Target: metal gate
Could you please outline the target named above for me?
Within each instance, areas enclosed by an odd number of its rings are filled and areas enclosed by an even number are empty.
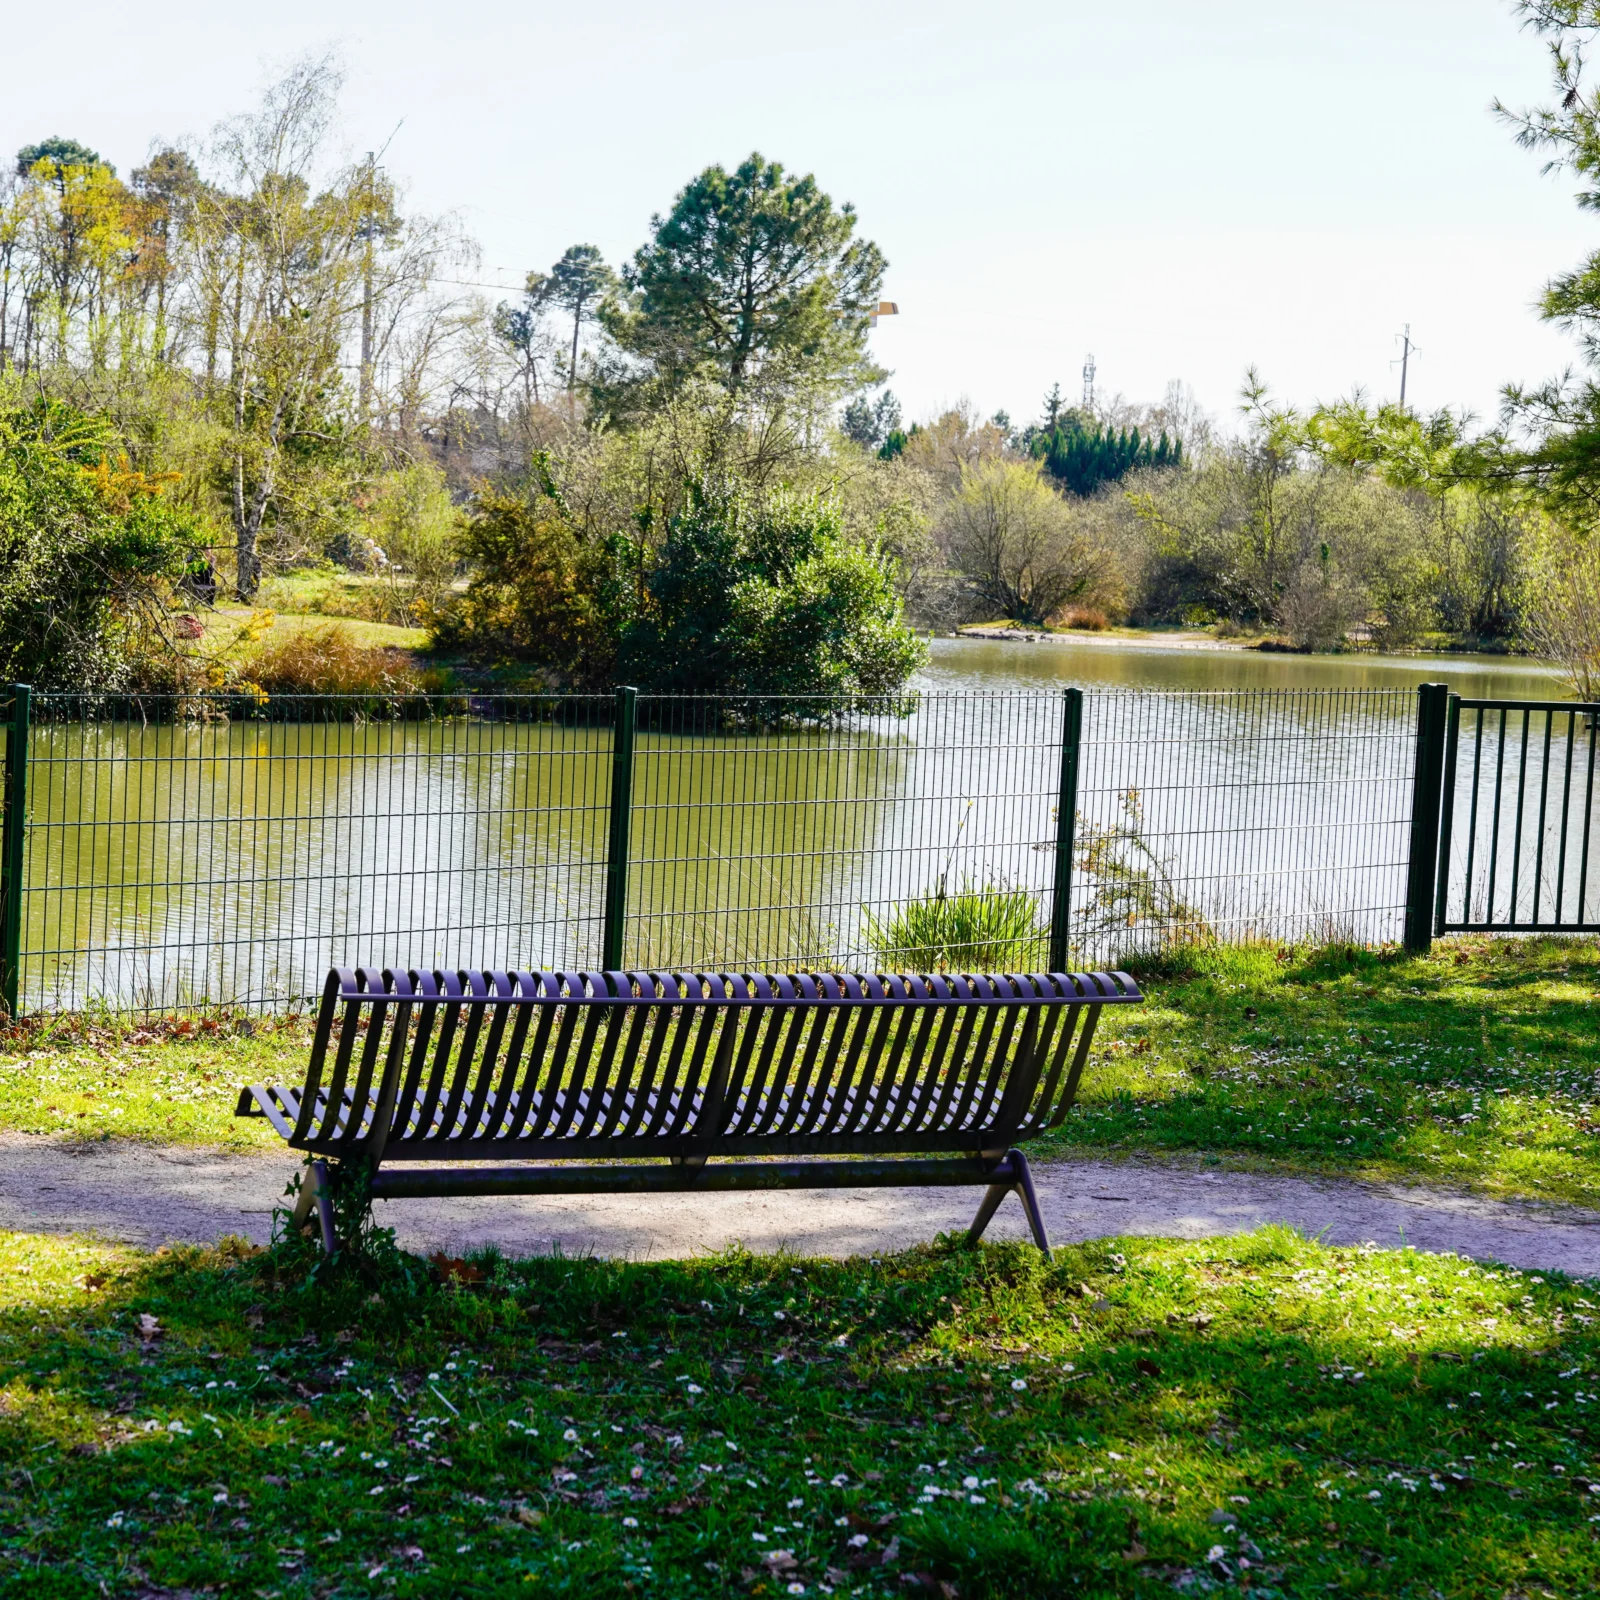
[[[1479,700],[1450,695],[1443,733],[1443,764],[1434,931],[1600,932],[1600,817],[1597,812],[1596,774],[1600,705],[1566,702]]]

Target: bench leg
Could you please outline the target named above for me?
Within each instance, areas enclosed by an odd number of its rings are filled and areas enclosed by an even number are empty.
[[[297,1231],[304,1225],[314,1204],[318,1212],[321,1234],[325,1251],[330,1257],[338,1251],[329,1186],[329,1177],[325,1161],[318,1160],[311,1162],[305,1171],[290,1225]]]
[[[1036,1244],[1046,1259],[1050,1258],[1050,1246],[1026,1158],[1019,1149],[1011,1149],[1004,1160],[1010,1169],[1010,1176],[989,1186],[968,1235],[968,1245],[977,1245],[1004,1198],[1014,1191],[1023,1204]]]

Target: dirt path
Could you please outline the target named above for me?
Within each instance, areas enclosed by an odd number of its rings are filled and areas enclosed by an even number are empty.
[[[1246,1231],[1268,1222],[1284,1222],[1337,1243],[1403,1244],[1577,1276],[1600,1275],[1600,1213],[1494,1201],[1436,1190],[1219,1170],[1198,1172],[1154,1163],[1067,1161],[1035,1166],[1037,1186],[1050,1234],[1057,1243],[1118,1234],[1192,1238]],[[378,1216],[411,1249],[497,1244],[513,1255],[560,1249],[637,1258],[687,1256],[738,1241],[759,1252],[787,1246],[807,1254],[842,1256],[893,1250],[969,1224],[979,1190],[880,1190],[694,1195],[380,1201]],[[85,1231],[140,1245],[214,1240],[228,1231],[267,1241],[271,1207],[296,1165],[291,1158],[116,1142],[73,1147],[44,1138],[0,1134],[0,1227],[31,1232]],[[990,1228],[993,1238],[1027,1237],[1020,1206],[1009,1199]]]

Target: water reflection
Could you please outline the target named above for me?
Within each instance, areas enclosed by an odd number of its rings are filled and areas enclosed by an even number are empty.
[[[1224,935],[1398,937],[1402,912],[1417,682],[1442,679],[1475,695],[1552,697],[1559,684],[1545,668],[1503,661],[1296,657],[1078,642],[1032,646],[935,640],[916,715],[806,733],[669,733],[646,717],[636,743],[625,959],[630,966],[719,967],[872,966],[864,922],[942,886],[1017,884],[1037,894],[1041,926],[1050,916],[1064,687],[1079,683],[1086,694],[1071,927],[1077,961],[1097,964],[1166,935],[1174,921]],[[286,1001],[315,991],[330,963],[588,967],[600,962],[612,758],[610,727],[464,719],[430,724],[42,724],[33,733],[23,996],[28,1007]],[[1587,847],[1592,790],[1549,819],[1551,871]],[[1489,820],[1456,833],[1457,880],[1480,877]],[[1529,773],[1544,770],[1540,731]]]
[[[967,689],[1033,691],[1068,685],[1177,690],[1311,689],[1316,690],[1413,689],[1421,682],[1445,681],[1462,694],[1484,698],[1567,698],[1553,667],[1522,658],[1486,656],[1434,657],[1383,657],[1365,654],[1291,655],[1190,644],[1164,645],[1069,634],[1025,643],[930,639],[930,660],[922,681],[935,692],[950,693]]]

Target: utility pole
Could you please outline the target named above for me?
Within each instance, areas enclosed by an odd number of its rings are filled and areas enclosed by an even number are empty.
[[[374,298],[374,215],[375,155],[368,151],[364,191],[362,236],[364,241],[362,318],[359,381],[359,412],[363,429],[370,424],[373,380]]]
[[[1086,414],[1092,414],[1094,399],[1094,387],[1096,367],[1092,353],[1087,356],[1082,370],[1083,388],[1083,408]]]
[[[1405,324],[1403,333],[1400,337],[1402,342],[1401,372],[1399,398],[1399,407],[1403,414],[1406,410],[1406,397],[1409,357],[1416,349],[1410,338],[1410,324]]]

